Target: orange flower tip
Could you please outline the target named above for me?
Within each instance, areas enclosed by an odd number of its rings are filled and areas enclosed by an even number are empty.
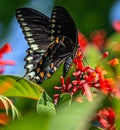
[[[74,99],[76,102],[82,103],[83,101],[81,97],[78,97]]]
[[[97,74],[94,72],[92,74],[93,79],[94,78],[95,78]]]
[[[119,80],[120,80],[120,76],[119,74],[116,78]]]
[[[103,53],[103,58],[104,58],[108,57],[108,53],[109,54],[107,51]]]
[[[119,62],[118,58],[114,58],[114,59],[109,61],[108,64],[112,66],[115,66],[120,63]]]

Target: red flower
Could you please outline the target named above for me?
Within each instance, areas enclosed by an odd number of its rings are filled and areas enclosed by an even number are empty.
[[[88,40],[87,39],[82,33],[78,32],[78,44],[79,44],[82,51],[84,51],[88,43]]]
[[[2,54],[6,53],[11,52],[12,49],[9,43],[7,43],[1,48],[0,49],[0,58],[2,58]]]
[[[113,22],[113,27],[116,31],[120,33],[120,20],[117,20]]]
[[[5,66],[8,65],[15,65],[15,62],[11,60],[2,60],[3,54],[10,52],[11,52],[12,48],[11,50],[11,47],[9,43],[7,43],[1,48],[0,49],[0,74],[2,74],[5,70]]]
[[[95,32],[91,33],[90,37],[90,41],[99,49],[102,50],[105,45],[106,41],[106,32],[103,30],[99,30],[97,31],[93,31]]]
[[[97,114],[97,119],[101,125],[103,129],[108,130],[116,130],[115,125],[115,120],[116,116],[115,111],[111,108],[107,108],[100,110]]]

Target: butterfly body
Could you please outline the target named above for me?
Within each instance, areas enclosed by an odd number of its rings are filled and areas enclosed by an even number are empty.
[[[27,55],[25,58],[26,63],[25,68],[27,70],[25,76],[29,78],[30,80],[34,80],[38,83],[42,83],[45,80],[51,77],[52,75],[62,63],[64,63],[63,74],[63,76],[66,76],[69,70],[76,52],[77,48],[77,30],[73,20],[66,10],[63,7],[57,6],[53,9],[51,16],[51,18],[49,18],[43,14],[33,9],[27,8],[21,8],[17,9],[16,14],[16,16],[25,36],[26,41],[27,40],[29,47],[27,51]]]

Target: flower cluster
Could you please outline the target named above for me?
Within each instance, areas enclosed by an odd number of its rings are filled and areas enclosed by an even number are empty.
[[[60,77],[62,86],[61,87],[55,86],[55,90],[58,90],[62,92],[63,93],[69,93],[71,96],[80,91],[81,91],[83,95],[87,95],[86,96],[89,101],[92,101],[92,94],[90,88],[91,87],[93,87],[97,89],[97,90],[101,90],[103,93],[107,94],[112,92],[112,83],[110,78],[105,78],[106,71],[99,66],[98,65],[95,69],[89,66],[85,66],[83,63],[83,55],[80,50],[79,48],[76,55],[76,59],[75,57],[74,62],[76,70],[73,74],[74,78],[75,79],[71,82],[70,83],[70,78],[69,76],[66,80],[66,85],[62,76],[61,79]],[[56,105],[58,100],[60,94],[55,94],[54,97],[54,101]],[[106,52],[105,51],[102,58],[107,57],[108,53]]]
[[[11,47],[9,43],[7,43],[2,47],[0,49],[0,74],[4,73],[5,69],[5,66],[8,65],[15,65],[15,62],[11,60],[4,60],[2,59],[4,54],[9,53],[7,52],[11,52],[12,48],[11,50]]]
[[[116,115],[115,111],[111,108],[105,108],[103,109],[98,111],[96,118],[96,119],[99,123],[101,128],[107,130],[116,130],[115,123]]]

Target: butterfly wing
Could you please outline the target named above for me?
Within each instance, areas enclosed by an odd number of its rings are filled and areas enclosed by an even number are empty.
[[[50,19],[48,17],[41,13],[33,9],[29,8],[20,8],[16,10],[16,17],[21,27],[27,41],[30,48],[27,51],[28,54],[27,55],[25,59],[26,62],[25,69],[27,69],[27,71],[25,75],[31,76],[31,78],[34,76],[34,73],[32,73],[33,75],[31,75],[31,73],[34,69],[35,67],[36,69],[37,64],[41,58],[43,54],[47,49],[49,46],[50,41],[49,36],[49,24]]]
[[[68,12],[62,7],[56,6],[53,10],[52,12],[51,19],[50,19],[44,15],[37,11],[32,9],[26,8],[21,8],[16,11],[16,16],[20,24],[26,39],[27,40],[30,47],[27,51],[28,53],[27,57],[25,58],[26,62],[25,68],[27,69],[26,76],[31,78],[28,79],[33,79],[37,81],[37,83],[41,83],[52,75],[63,62],[64,64],[63,75],[66,76],[67,72],[68,72],[77,47],[77,31],[76,26],[74,22]]]
[[[62,7],[56,6],[53,10],[52,12],[50,26],[50,36],[52,43],[47,50],[45,54],[42,58],[40,62],[37,67],[38,73],[38,83],[44,82],[43,81],[51,76],[63,62],[64,64],[63,75],[66,76],[69,70],[76,51],[77,45],[77,31],[76,26],[74,22],[68,12]]]
[[[58,50],[56,52],[54,57],[54,61],[53,61],[55,66],[58,68],[62,62],[63,63],[64,63],[63,75],[66,76],[72,63],[72,59],[74,58],[77,48],[78,44],[77,33],[77,29],[75,24],[72,18],[65,8],[58,6],[57,6],[53,9],[51,19],[51,36],[53,35],[55,37],[64,37],[64,41],[63,42],[60,46]]]

